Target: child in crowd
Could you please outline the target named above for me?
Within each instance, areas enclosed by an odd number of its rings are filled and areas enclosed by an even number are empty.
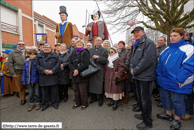
[[[40,98],[40,91],[38,81],[39,83],[39,76],[37,71],[34,66],[34,62],[37,54],[37,51],[33,49],[32,48],[29,52],[29,56],[30,58],[29,60],[24,62],[23,65],[24,63],[23,69],[22,80],[21,80],[23,84],[24,85],[28,84],[29,93],[29,97],[30,105],[28,109],[28,111],[31,111],[34,107],[34,103],[36,99],[36,111],[37,110],[39,110],[41,108],[40,103],[41,99]],[[34,97],[34,93],[36,97],[36,98],[35,100]]]

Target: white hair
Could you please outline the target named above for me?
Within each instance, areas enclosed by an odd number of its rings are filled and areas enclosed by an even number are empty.
[[[98,39],[99,38],[102,42],[102,38],[100,37],[95,38]]]
[[[50,46],[51,49],[51,45],[49,43],[45,43],[47,44],[44,44],[44,48],[46,46]]]
[[[64,43],[62,43],[61,46],[63,45],[64,46],[67,48],[67,45]]]

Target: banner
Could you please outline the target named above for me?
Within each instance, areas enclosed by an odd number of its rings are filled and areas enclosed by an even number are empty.
[[[47,43],[47,34],[45,33],[36,33],[36,45],[38,48],[39,50],[40,48],[40,43]]]

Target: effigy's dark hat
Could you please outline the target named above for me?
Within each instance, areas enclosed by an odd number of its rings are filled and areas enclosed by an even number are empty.
[[[66,7],[64,6],[60,6],[60,10],[59,14],[64,13],[68,16],[67,12],[66,11]]]

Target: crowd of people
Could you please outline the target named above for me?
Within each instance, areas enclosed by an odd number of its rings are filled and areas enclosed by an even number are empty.
[[[25,41],[18,41],[17,46],[14,50],[4,50],[1,59],[1,93],[4,97],[19,92],[20,102],[22,106],[26,104],[26,91],[27,87],[29,91],[29,106],[28,111],[31,112],[36,104],[36,110],[45,111],[49,106],[49,101],[56,110],[59,106],[59,102],[68,102],[68,87],[72,86],[75,98],[75,104],[72,103],[74,109],[81,107],[81,110],[85,110],[91,103],[98,102],[99,107],[103,106],[104,96],[111,101],[106,105],[114,111],[119,107],[118,102],[123,101],[126,105],[129,101],[129,94],[132,90],[137,103],[133,105],[133,111],[137,112],[141,111],[141,114],[135,114],[133,117],[143,121],[135,126],[140,130],[145,129],[152,128],[152,94],[155,85],[157,90],[155,97],[159,102],[158,107],[163,107],[165,111],[161,114],[157,114],[157,118],[165,120],[171,121],[170,129],[177,130],[181,127],[181,119],[185,120],[192,119],[194,114],[193,105],[194,55],[194,43],[185,32],[183,28],[175,28],[171,30],[169,46],[166,45],[166,38],[163,36],[159,37],[157,44],[147,37],[142,26],[138,26],[130,33],[134,34],[130,38],[132,45],[127,47],[124,41],[120,41],[112,47],[109,40],[104,40],[100,37],[95,38],[95,45],[89,43],[85,44],[82,40],[72,39],[70,47],[64,43],[55,45],[54,51],[49,43],[40,43],[40,51],[35,46],[27,52],[25,48]],[[88,103],[88,95],[92,96]],[[174,107],[174,117],[172,112]]]

